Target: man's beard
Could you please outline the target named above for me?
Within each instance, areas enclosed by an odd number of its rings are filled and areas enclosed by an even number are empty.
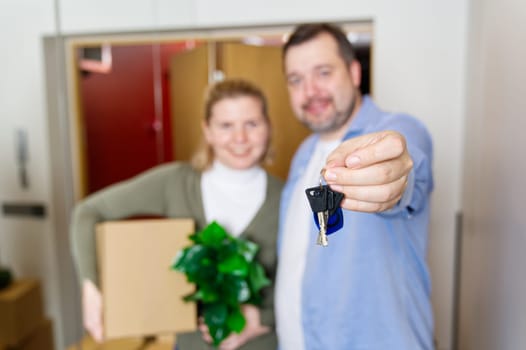
[[[343,110],[335,110],[331,116],[321,123],[317,123],[306,118],[305,113],[302,115],[301,122],[305,125],[311,130],[316,133],[327,133],[337,131],[348,122],[351,117],[357,102],[357,96],[358,95],[354,94],[348,106]],[[334,100],[331,97],[331,102],[334,106]],[[307,102],[306,106],[309,104]],[[306,108],[303,108],[304,111]]]

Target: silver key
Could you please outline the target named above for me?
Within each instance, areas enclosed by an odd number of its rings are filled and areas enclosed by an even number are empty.
[[[322,246],[324,247],[328,246],[328,241],[326,233],[327,232],[328,210],[324,210],[326,211],[317,212],[317,216],[320,228],[318,237],[317,242],[317,244]]]
[[[317,244],[322,246],[324,247],[328,246],[328,241],[326,232],[327,232],[328,210],[325,210],[325,211],[317,213],[319,224],[320,229],[317,241]],[[322,187],[323,183],[323,177],[325,172],[325,168],[324,168],[320,171],[319,184],[320,188]]]

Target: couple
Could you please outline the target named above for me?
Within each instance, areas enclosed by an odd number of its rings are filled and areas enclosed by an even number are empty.
[[[260,166],[267,156],[270,134],[270,127],[265,96],[258,88],[247,82],[235,80],[221,82],[211,87],[206,100],[203,130],[206,145],[189,164],[178,162],[157,167],[129,180],[94,194],[76,206],[72,224],[73,248],[83,286],[84,325],[96,339],[102,339],[101,312],[95,260],[94,227],[100,221],[113,220],[139,214],[194,218],[198,230],[214,219],[231,233],[252,240],[261,247],[257,257],[276,286],[264,290],[264,301],[261,308],[245,305],[246,328],[239,334],[232,334],[221,343],[220,349],[274,349],[279,345],[280,350],[323,349],[339,350],[366,349],[432,349],[432,322],[429,275],[426,264],[427,229],[429,218],[429,196],[433,186],[431,169],[432,149],[430,136],[423,125],[411,116],[382,112],[369,97],[360,95],[360,66],[345,35],[339,28],[329,24],[299,25],[283,48],[284,69],[292,107],[295,115],[315,133],[302,143],[292,162],[287,182],[283,189],[281,182],[264,171]],[[325,180],[334,190],[344,193],[343,207],[344,227],[329,237],[329,248],[315,246],[317,232],[304,190],[317,184],[323,167]],[[200,325],[200,332],[178,336],[178,350],[208,349],[209,336],[205,325]]]

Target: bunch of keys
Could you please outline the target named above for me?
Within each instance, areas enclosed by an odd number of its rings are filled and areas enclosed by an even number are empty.
[[[333,191],[329,186],[322,183],[323,170],[321,171],[319,186],[309,188],[305,190],[309,203],[314,215],[315,222],[319,229],[319,234],[317,240],[317,244],[325,247],[328,246],[328,242],[327,235],[337,231],[343,226],[343,216],[340,203],[344,196],[344,194],[339,192]]]

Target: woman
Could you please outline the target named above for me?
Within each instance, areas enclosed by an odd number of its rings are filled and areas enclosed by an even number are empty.
[[[101,296],[98,287],[94,230],[98,222],[121,219],[136,215],[158,215],[173,218],[191,218],[195,220],[196,230],[200,230],[213,220],[224,226],[229,233],[251,240],[259,245],[258,261],[262,264],[270,278],[274,281],[276,260],[275,245],[277,230],[279,200],[282,183],[259,166],[268,156],[271,131],[266,99],[261,91],[250,83],[240,80],[228,80],[214,85],[209,91],[205,104],[205,116],[202,126],[204,137],[204,147],[196,155],[191,163],[177,162],[158,166],[127,181],[113,185],[88,197],[77,205],[74,211],[71,228],[73,252],[77,264],[82,285],[84,326],[96,340],[102,340],[102,317]],[[222,342],[220,349],[265,349],[276,348],[273,306],[273,287],[263,289],[263,305],[259,308],[247,304],[242,308],[248,323],[240,334],[232,334]],[[209,336],[205,325],[200,324],[201,333],[178,335],[177,340],[179,350],[208,349]]]

